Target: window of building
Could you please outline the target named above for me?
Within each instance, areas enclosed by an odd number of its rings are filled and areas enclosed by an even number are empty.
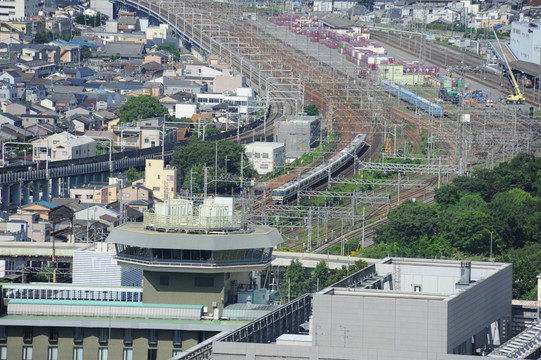
[[[256,152],[254,156],[256,158],[260,158],[261,156],[259,155],[261,154]]]
[[[49,331],[49,343],[54,344],[56,344],[58,341],[58,328],[50,328]]]
[[[158,337],[157,332],[159,332],[155,329],[149,329],[148,342],[149,346],[156,346],[158,341]]]
[[[98,351],[98,360],[108,360],[108,348],[99,348]]]
[[[160,187],[153,187],[153,191],[160,191]]]
[[[77,344],[81,343],[83,342],[84,334],[84,329],[80,327],[76,328],[75,327],[74,336],[74,343]]]
[[[144,141],[145,144],[148,144],[150,140],[147,138],[145,138]]]
[[[48,348],[48,360],[58,360],[58,348],[57,346],[53,346]]]
[[[86,199],[93,199],[93,195],[86,195]]]
[[[128,198],[130,197],[130,194],[128,193],[123,193],[123,197]]]
[[[99,337],[98,341],[100,345],[105,345],[108,343],[109,335],[109,329],[105,328],[100,328],[99,331]]]
[[[31,346],[23,346],[22,353],[22,360],[32,360],[33,358],[33,347]]]
[[[263,153],[261,154],[263,159],[264,157],[265,159],[269,158],[269,154],[267,153]]]
[[[83,347],[74,347],[73,350],[73,360],[83,360]]]
[[[157,177],[158,181],[160,179],[160,175],[158,173]]]
[[[124,329],[124,345],[132,345],[133,340],[132,333],[132,329]]]
[[[133,360],[133,349],[131,348],[124,348],[123,351],[123,360]]]
[[[167,275],[160,275],[159,284],[162,286],[168,286],[169,284],[169,276]]]
[[[267,164],[260,164],[260,169],[268,169],[269,167],[269,165]]]
[[[182,331],[180,330],[174,330],[173,333],[173,346],[182,346]]]
[[[4,326],[0,326],[0,341],[6,341],[7,339],[7,328]]]
[[[5,360],[9,359],[7,357],[7,346],[0,346],[0,360]]]
[[[81,199],[81,194],[76,194],[75,197],[77,199]]]
[[[421,292],[421,285],[414,285],[414,292]]]
[[[33,337],[33,328],[28,327],[24,329],[24,333],[23,340],[25,343],[32,343]]]
[[[148,349],[148,354],[147,359],[150,360],[157,360],[157,349]]]

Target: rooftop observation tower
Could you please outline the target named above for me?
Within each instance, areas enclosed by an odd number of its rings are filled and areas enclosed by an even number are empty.
[[[170,199],[156,205],[154,210],[144,214],[144,223],[127,223],[114,229],[106,241],[115,244],[117,253],[116,259],[120,265],[143,269],[143,284],[144,302],[156,304],[195,304],[204,306],[208,316],[219,318],[225,306],[236,303],[239,291],[254,288],[253,272],[265,269],[271,262],[273,248],[282,242],[281,236],[277,230],[271,227],[250,225],[247,220],[247,215],[244,211],[236,210],[232,198],[208,198],[201,204],[182,199]]]

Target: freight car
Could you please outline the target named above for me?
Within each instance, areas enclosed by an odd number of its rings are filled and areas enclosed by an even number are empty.
[[[347,164],[351,162],[355,155],[366,149],[366,135],[362,134],[356,136],[352,142],[350,143],[336,155],[326,162],[295,179],[286,183],[272,191],[272,198],[274,202],[281,203],[287,201],[296,196],[298,191],[307,189],[320,182],[328,176],[330,171],[331,174],[335,173],[341,169]]]
[[[384,90],[393,96],[398,97],[402,100],[415,107],[435,117],[444,117],[444,111],[442,107],[436,104],[432,103],[425,99],[407,90],[401,88],[391,82],[384,82]]]

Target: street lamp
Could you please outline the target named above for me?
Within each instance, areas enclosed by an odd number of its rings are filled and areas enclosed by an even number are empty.
[[[492,249],[494,248],[492,248],[493,242],[493,231],[491,231],[490,236],[490,259],[492,262],[493,253]]]

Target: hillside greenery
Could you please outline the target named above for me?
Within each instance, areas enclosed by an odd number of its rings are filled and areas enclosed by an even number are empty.
[[[477,169],[469,176],[456,177],[452,184],[436,189],[436,202],[432,204],[408,201],[389,213],[388,222],[377,230],[374,245],[364,250],[362,256],[378,258],[388,256],[461,259],[466,258],[489,260],[491,253],[495,262],[513,262],[513,299],[536,300],[536,275],[541,272],[541,213],[541,159],[527,154],[520,154],[510,161],[502,163],[493,170]]]

